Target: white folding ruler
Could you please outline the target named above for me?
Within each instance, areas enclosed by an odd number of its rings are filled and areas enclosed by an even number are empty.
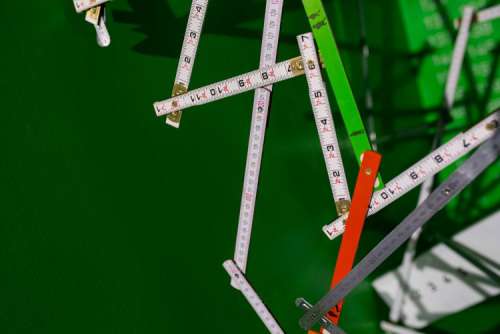
[[[79,13],[87,10],[93,7],[95,7],[103,4],[110,1],[111,0],[73,0],[74,6],[77,12]]]
[[[456,89],[464,58],[473,14],[473,9],[465,6],[463,18],[460,23],[460,27],[453,51],[452,59],[446,82],[445,97],[445,105],[449,113],[454,104]],[[411,237],[405,250],[401,267],[402,277],[403,282],[409,282],[411,274],[411,270],[417,244],[422,230],[418,229]],[[394,303],[391,306],[389,318],[392,322],[398,322],[400,319],[401,311],[406,295],[405,289],[396,291]],[[434,179],[431,175],[422,185],[418,200],[417,206],[421,205],[431,193]],[[433,144],[435,150],[440,139],[444,125],[441,119],[438,126],[436,137]]]
[[[475,16],[475,22],[484,22],[499,18],[500,18],[500,5],[496,5],[491,7],[478,11]]]
[[[300,326],[306,330],[310,328],[316,323],[333,307],[344,298],[412,235],[415,231],[426,223],[488,167],[495,162],[500,154],[500,131],[495,131],[495,134],[453,173],[418,207],[414,210],[365,256],[337,286],[332,289],[305,313],[299,321]],[[296,304],[301,303],[302,299],[298,298]]]
[[[490,21],[495,19],[500,18],[500,5],[497,5],[477,11],[474,15],[472,24],[473,23],[480,23]],[[462,19],[458,19],[460,20],[455,20],[455,26],[461,25],[460,24]]]
[[[270,85],[255,90],[246,163],[239,217],[234,259],[240,270],[245,274],[247,263],[255,206],[264,140],[271,94],[272,86]],[[274,65],[276,60],[283,4],[283,0],[267,0],[266,4],[264,24],[259,68]],[[236,287],[233,281],[231,286]]]
[[[282,62],[225,80],[200,88],[190,91],[185,94],[162,101],[154,103],[154,107],[158,117],[191,107],[201,105],[219,100],[223,98],[250,91],[260,87],[266,86],[304,74],[302,61],[301,57],[297,57]]]
[[[500,122],[500,109],[483,120],[466,132],[458,134],[447,143],[432,152],[386,184],[384,188],[378,191],[374,192],[368,214],[371,215],[379,211],[422,183],[428,178],[436,174],[466,154],[491,137],[499,126]],[[329,224],[324,226],[323,230],[328,237],[332,240],[344,232],[347,213]]]
[[[96,31],[97,44],[101,47],[108,47],[111,43],[111,38],[108,30],[106,24],[106,9],[105,5],[104,5],[97,7],[93,7],[96,8],[101,8],[101,12],[98,18],[97,23],[93,24],[94,27]],[[92,12],[92,9],[88,10]]]
[[[97,2],[96,1],[90,2],[85,2],[85,4],[81,1],[77,4],[78,1],[75,0],[74,3],[78,13],[79,11],[77,6],[83,6],[80,8],[88,8],[86,11],[85,20],[89,23],[93,25],[96,31],[97,44],[102,47],[108,47],[111,43],[111,38],[108,30],[106,26],[106,14],[105,1]]]
[[[172,96],[177,96],[186,93],[188,88],[196,56],[200,38],[208,5],[208,0],[193,0],[188,20],[183,43],[178,65],[173,89]],[[170,125],[176,128],[180,127],[180,122],[182,114],[181,110],[167,115],[166,124]]]
[[[463,11],[463,15],[453,51],[453,55],[445,89],[445,95],[446,107],[451,110],[454,101],[456,89],[461,70],[468,41],[471,24],[474,16],[474,7],[466,6]]]
[[[284,334],[284,332],[274,317],[270,312],[266,306],[253,288],[247,280],[242,272],[239,270],[237,265],[231,260],[226,260],[223,264],[223,266],[231,278],[231,280],[237,284],[239,289],[262,321],[271,334]]]
[[[304,69],[309,88],[309,94],[324,159],[333,196],[338,214],[341,215],[348,212],[350,207],[351,201],[347,180],[343,164],[339,145],[325,85],[321,75],[320,64],[317,55],[312,33],[307,33],[297,36],[299,47],[304,64]]]

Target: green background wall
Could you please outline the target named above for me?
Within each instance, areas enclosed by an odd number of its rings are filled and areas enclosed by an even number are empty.
[[[233,256],[253,94],[245,94],[186,111],[180,131],[168,127],[153,114],[152,102],[170,96],[190,0],[114,1],[109,7],[108,23],[113,43],[107,50],[96,47],[94,29],[75,13],[70,0],[5,2],[3,6],[0,88],[2,93],[0,183],[0,333],[12,334],[39,333],[172,333],[204,331],[210,333],[263,333],[265,329],[238,291],[232,289],[221,262]],[[306,79],[299,78],[276,85],[268,127],[247,276],[288,333],[302,333],[296,322],[301,314],[292,301],[301,295],[314,302],[327,290],[340,241],[328,242],[319,228],[336,216],[306,91]],[[415,74],[419,63],[408,47],[398,0],[369,1],[367,10],[373,86],[380,152],[384,155],[382,174],[387,181],[430,150],[432,130],[413,137],[391,140],[397,131],[430,123],[414,111],[421,105]],[[212,0],[192,79],[193,88],[257,68],[265,0],[234,1]],[[331,12],[331,18],[356,95],[362,100],[358,20],[354,1],[324,1]],[[350,333],[378,333],[378,320],[387,318],[387,309],[366,281],[347,298],[341,326]],[[433,333],[492,333],[498,324],[499,298],[443,320],[426,332]],[[415,206],[417,191],[413,192],[368,221],[359,253],[363,255]],[[295,35],[310,30],[300,0],[287,0],[285,6],[279,57],[280,61],[298,55]],[[357,171],[339,116],[336,120],[352,191]],[[455,223],[446,211],[431,222],[429,227],[450,236],[470,222]],[[401,250],[379,269],[372,278],[398,265],[401,258]],[[436,242],[429,231],[420,246],[422,252]]]

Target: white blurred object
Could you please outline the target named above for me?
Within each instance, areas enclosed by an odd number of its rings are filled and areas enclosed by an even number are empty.
[[[413,328],[422,328],[441,318],[466,309],[500,293],[500,287],[497,282],[471,262],[442,242],[416,259],[412,266],[410,279],[408,284],[403,284],[401,268],[386,274],[374,281],[373,285],[375,289],[389,307],[393,304],[399,291],[403,289],[408,290],[407,295],[401,308],[401,319],[405,326]],[[500,244],[497,239],[500,234],[500,210],[472,226],[454,236],[451,240],[462,248],[467,249],[467,253],[473,253],[476,261],[496,275],[500,275]]]
[[[108,47],[111,43],[111,39],[110,35],[106,26],[106,9],[104,6],[102,9],[102,13],[99,20],[98,19],[98,24],[94,24],[94,25],[96,32],[97,40],[97,44],[101,47]]]
[[[75,9],[78,13],[85,11],[92,8],[103,4],[111,0],[73,0],[74,5]]]
[[[381,321],[380,325],[381,329],[387,333],[392,334],[423,334],[422,332],[418,332],[411,329],[393,324],[389,322],[383,321]]]

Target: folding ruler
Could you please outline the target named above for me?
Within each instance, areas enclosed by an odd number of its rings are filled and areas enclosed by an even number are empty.
[[[472,24],[473,23],[480,23],[490,21],[495,19],[500,18],[500,5],[497,5],[477,11],[474,15]],[[455,25],[458,26],[461,24],[461,19],[455,21]]]
[[[93,25],[96,31],[97,44],[102,47],[108,47],[111,43],[111,38],[109,34],[108,30],[106,26],[106,16],[105,1],[95,2],[97,1],[78,1],[74,0],[75,7],[77,10],[77,12],[81,12],[80,8],[87,8],[86,13],[85,20],[89,23]]]
[[[198,46],[201,35],[205,17],[208,4],[208,0],[193,0],[191,7],[186,29],[181,54],[179,60],[174,84],[172,92],[172,96],[177,96],[186,93],[189,85],[192,72],[195,61]],[[180,127],[180,122],[182,114],[181,110],[167,115],[166,124],[170,125],[176,128]]]
[[[346,223],[346,231],[343,236],[338,254],[333,276],[331,283],[331,288],[333,288],[347,275],[352,268],[355,258],[368,210],[381,160],[381,155],[372,151],[368,151],[363,154],[363,158],[357,179],[354,193],[353,194],[353,201],[350,213]],[[327,314],[328,319],[334,324],[338,324],[342,308],[343,302],[342,301],[330,309]]]
[[[240,270],[245,273],[248,256],[254,213],[264,140],[271,94],[272,86],[271,85],[255,90],[246,163],[243,188],[240,209],[234,259]],[[260,67],[272,66],[276,60],[283,3],[283,0],[267,0],[266,6],[260,60]],[[236,288],[234,280],[231,285]]]
[[[475,16],[475,22],[484,22],[499,18],[500,18],[500,5],[496,5],[491,7],[478,11]]]
[[[78,14],[89,9],[103,4],[110,1],[111,0],[73,0],[74,6]]]
[[[158,117],[191,107],[201,105],[215,101],[266,86],[304,74],[302,61],[301,57],[297,57],[244,74],[212,84],[204,87],[189,91],[185,94],[162,101],[154,103],[155,112]]]
[[[441,146],[422,159],[386,184],[386,186],[381,190],[374,192],[368,215],[371,215],[379,211],[422,183],[428,178],[436,174],[466,154],[491,137],[499,126],[500,122],[500,111],[496,111],[468,131],[457,135],[447,143]],[[328,237],[332,240],[344,232],[345,222],[348,214],[345,214],[328,225],[324,226],[323,230]]]
[[[285,334],[276,320],[262,301],[245,277],[243,273],[239,270],[237,265],[231,260],[226,260],[223,264],[223,266],[231,278],[231,280],[237,284],[238,288],[242,293],[264,324],[271,334]]]
[[[326,88],[321,75],[320,64],[316,52],[313,35],[310,33],[297,36],[299,47],[304,64],[304,68],[309,88],[309,93],[317,129],[326,166],[332,193],[339,216],[349,211],[351,200],[346,175],[343,164],[342,159],[329,102]]]
[[[460,23],[460,27],[455,44],[451,63],[445,88],[445,104],[446,108],[450,113],[454,103],[456,89],[465,54],[470,27],[473,15],[473,7],[465,7],[463,18]],[[401,266],[403,282],[409,282],[411,273],[412,264],[416,250],[417,243],[421,234],[422,230],[418,229],[411,237],[406,248]],[[405,291],[401,289],[396,292],[395,300],[391,307],[389,318],[392,322],[398,322],[400,319],[401,311],[406,295]],[[423,184],[420,192],[417,206],[422,204],[431,193],[433,184],[433,178],[431,175]],[[433,145],[433,150],[435,150],[438,142],[441,140],[441,136],[444,125],[442,118],[438,123],[437,133]]]
[[[397,226],[374,248],[368,253],[341,282],[309,310],[305,314],[299,321],[302,328],[306,330],[310,328],[325,314],[371,273],[400,246],[419,228],[427,222],[453,198],[475,179],[500,156],[500,131],[496,131],[495,135],[485,143],[467,160],[418,207]],[[297,299],[297,304],[302,301]]]
[[[344,69],[340,55],[321,0],[303,0],[303,4],[313,31],[314,36],[317,42],[326,67],[327,74],[331,84],[333,91],[347,130],[357,160],[360,165],[363,153],[372,149],[362,120],[346,74]],[[378,176],[376,186],[377,190],[383,187],[382,180]]]

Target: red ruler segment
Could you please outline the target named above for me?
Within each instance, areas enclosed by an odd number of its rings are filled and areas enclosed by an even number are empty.
[[[361,235],[367,215],[382,157],[379,153],[368,151],[364,153],[363,158],[357,179],[350,211],[346,224],[346,228],[341,243],[331,283],[332,288],[342,280],[351,270],[353,266]],[[327,313],[327,317],[335,324],[338,324],[342,308],[343,301],[334,307]]]

